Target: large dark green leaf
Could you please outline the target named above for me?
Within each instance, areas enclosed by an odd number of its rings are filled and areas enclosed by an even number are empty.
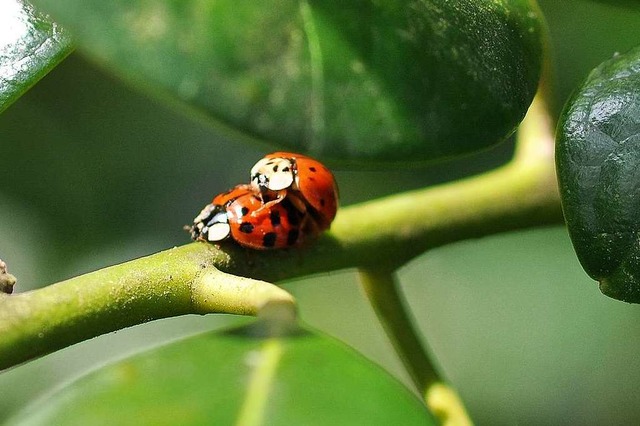
[[[431,160],[481,149],[505,139],[523,117],[535,91],[541,66],[540,15],[529,0],[390,0],[386,2],[321,0],[266,0],[250,2],[231,0],[35,0],[76,34],[79,46],[94,58],[129,79],[187,103],[214,119],[253,137],[274,142],[280,146],[331,158],[376,160],[382,162]]]
[[[0,6],[0,113],[17,99],[64,58],[71,50],[71,44],[68,35],[45,15],[34,11],[33,7],[20,0],[3,0]]]
[[[626,54],[617,56],[596,68],[566,106],[559,129],[557,144],[557,167],[564,211],[570,234],[581,264],[590,276],[600,282],[600,290],[609,297],[640,304],[640,47]]]
[[[640,8],[640,3],[636,0],[592,0],[594,1],[607,4],[615,5],[615,6],[631,8],[636,9]]]
[[[381,369],[332,339],[301,330],[286,337],[263,337],[255,324],[223,333],[202,335],[167,346],[102,369],[71,385],[47,399],[25,410],[9,424],[75,425],[108,424],[162,425],[166,424],[195,425],[259,425],[435,425],[433,419],[418,399]]]

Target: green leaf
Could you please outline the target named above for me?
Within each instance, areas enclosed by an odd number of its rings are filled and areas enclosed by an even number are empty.
[[[151,351],[102,369],[72,384],[35,405],[24,410],[8,424],[78,425],[109,424],[161,425],[166,424],[196,425],[207,424],[232,425],[330,425],[335,424],[398,425],[429,425],[436,424],[422,403],[405,388],[376,366],[332,339],[301,330],[284,337],[264,337],[256,323],[222,333],[201,335]]]
[[[215,120],[256,139],[265,140],[293,150],[343,160],[356,159],[381,162],[428,161],[479,150],[505,139],[522,119],[536,89],[541,65],[541,15],[530,0],[431,0],[409,1],[265,0],[257,2],[182,0],[35,0],[76,34],[79,46],[92,57],[128,79],[186,103]]]
[[[564,214],[575,249],[582,266],[591,277],[600,282],[600,290],[608,296],[628,302],[640,303],[640,246],[638,237],[640,230],[640,47],[625,54],[616,56],[597,67],[568,103],[562,116],[557,138],[556,160]]]
[[[4,0],[0,6],[0,112],[3,111],[60,62],[72,49],[69,36],[56,24],[46,16],[34,10],[32,6],[20,0]]]
[[[636,0],[593,0],[593,1],[601,3],[614,5],[614,6],[630,8],[632,9],[636,9],[640,8],[640,3]]]

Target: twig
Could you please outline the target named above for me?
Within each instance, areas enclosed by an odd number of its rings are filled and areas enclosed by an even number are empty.
[[[352,267],[394,269],[430,249],[454,242],[501,232],[562,223],[562,216],[555,178],[554,163],[545,146],[551,132],[544,106],[536,100],[519,133],[520,145],[513,161],[499,169],[471,178],[417,191],[412,191],[345,208],[340,211],[330,232],[302,251],[249,252],[232,244],[219,247],[204,243],[193,243],[78,277],[31,292],[9,296],[0,292],[0,368],[5,368],[106,332],[159,318],[189,313],[222,312],[255,315],[264,296],[289,299],[282,291],[266,283],[258,285],[252,291],[246,290],[238,276],[231,280],[238,287],[211,288],[198,292],[203,281],[216,282],[223,275],[217,275],[213,281],[202,279],[205,274],[220,274],[216,269],[232,274],[274,282],[315,273]]]
[[[16,278],[12,275],[8,273],[6,263],[0,258],[0,293],[10,294],[13,292],[16,282]]]
[[[191,245],[180,249],[174,249],[70,279],[41,289],[14,295],[0,295],[0,370],[102,334],[156,319],[186,314],[226,313],[246,315],[254,315],[265,312],[280,323],[295,319],[295,303],[293,297],[282,289],[266,282],[224,274],[212,265],[210,253],[198,245]]]
[[[390,270],[378,269],[359,270],[359,275],[362,286],[388,337],[410,376],[418,392],[424,396],[425,403],[432,413],[438,417],[442,425],[453,426],[467,426],[472,424],[462,402],[456,393],[439,375],[432,361],[428,350],[422,342],[409,316],[408,307],[402,296],[394,273]]]

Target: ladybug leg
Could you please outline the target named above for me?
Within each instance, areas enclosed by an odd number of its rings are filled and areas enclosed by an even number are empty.
[[[266,194],[262,192],[260,194],[263,204],[257,209],[250,214],[254,217],[265,210],[266,210],[268,213],[272,206],[283,201],[287,195],[287,190],[281,190],[279,191],[268,191],[270,196],[268,197],[265,196]]]

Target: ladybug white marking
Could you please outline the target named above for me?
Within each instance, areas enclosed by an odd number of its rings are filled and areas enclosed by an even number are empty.
[[[251,174],[252,186],[257,189],[266,188],[272,191],[277,191],[289,188],[294,184],[294,164],[291,160],[284,158],[265,158],[257,162],[251,170]]]
[[[214,223],[208,227],[207,236],[207,241],[220,241],[226,239],[230,235],[231,229],[229,223],[217,222],[219,223]]]
[[[219,208],[213,204],[207,204],[200,213],[194,220],[194,230],[196,234],[205,236],[208,241],[220,241],[225,239],[229,236],[231,231],[226,212],[221,211],[216,213],[215,210]]]

